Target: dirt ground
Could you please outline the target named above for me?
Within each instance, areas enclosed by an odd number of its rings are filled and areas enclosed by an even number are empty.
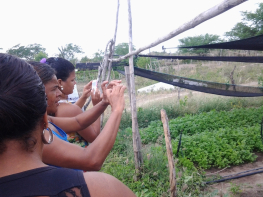
[[[244,177],[237,179],[233,179],[225,182],[213,184],[208,187],[209,190],[218,190],[219,192],[221,189],[223,194],[230,194],[232,189],[232,191],[236,191],[236,195],[235,196],[232,192],[232,196],[249,197],[262,197],[263,195],[263,173],[259,173],[254,175]],[[257,157],[256,161],[252,163],[243,164],[238,166],[231,167],[223,169],[213,169],[207,170],[207,175],[212,174],[217,174],[221,176],[226,176],[231,175],[250,170],[258,168],[263,168],[263,153],[256,153]],[[263,169],[259,169],[258,171],[263,171]]]

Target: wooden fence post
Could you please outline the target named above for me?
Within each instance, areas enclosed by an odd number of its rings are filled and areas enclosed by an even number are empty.
[[[128,66],[123,67],[125,68],[125,79],[126,77],[127,88],[129,96],[130,107],[131,109],[131,91],[130,80],[131,82],[130,77],[130,71]]]
[[[170,179],[170,189],[171,197],[176,197],[176,175],[175,166],[174,162],[172,149],[171,142],[170,132],[169,128],[168,119],[166,112],[163,108],[161,111],[161,118],[163,125],[164,130],[165,138],[167,153],[169,167]]]
[[[131,56],[129,57],[130,85],[130,95],[131,103],[130,101],[131,106],[132,122],[133,141],[133,145],[135,162],[135,169],[140,172],[140,167],[143,162],[143,160],[141,150],[141,138],[139,133],[137,116],[136,101],[135,84],[134,77],[134,73],[133,56]],[[130,0],[127,0],[128,4],[128,13],[129,33],[129,52],[130,54],[133,50],[132,39],[132,22],[131,9]]]

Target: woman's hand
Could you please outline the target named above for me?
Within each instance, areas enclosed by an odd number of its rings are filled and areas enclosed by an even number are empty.
[[[109,104],[111,105],[112,111],[113,112],[123,113],[122,112],[125,106],[124,93],[126,87],[122,85],[116,85],[115,87],[114,85],[112,89],[107,89],[106,92]]]
[[[100,96],[100,92],[98,88],[95,89],[97,90],[91,90],[91,97],[93,106],[94,106],[99,103],[102,99],[101,94]]]
[[[114,80],[110,82],[109,85],[108,83],[108,81],[104,81],[101,85],[103,95],[102,96],[102,102],[104,102],[106,104],[110,104],[110,103],[108,99],[106,91],[108,90],[112,90],[114,86],[116,86],[120,85],[121,81],[122,80]],[[107,88],[106,85],[107,83],[108,85],[107,84]]]
[[[92,87],[92,81],[91,81],[86,85],[84,86],[82,96],[80,96],[86,99],[90,96]]]

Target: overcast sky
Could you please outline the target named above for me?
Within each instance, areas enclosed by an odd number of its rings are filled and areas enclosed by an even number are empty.
[[[54,56],[58,51],[58,47],[71,43],[78,45],[82,48],[85,53],[80,56],[88,55],[90,57],[99,49],[104,51],[106,44],[113,36],[115,27],[117,0],[40,0],[2,0],[0,15],[1,20],[0,41],[0,48],[4,48],[0,52],[4,52],[9,48],[17,44],[26,45],[36,43],[40,44],[45,48],[49,56]],[[202,12],[223,1],[224,0],[131,0],[133,31],[133,42],[136,48],[146,45],[160,37],[165,35],[174,29],[189,21]],[[223,36],[226,31],[230,31],[233,26],[238,22],[240,22],[242,17],[240,11],[254,11],[263,0],[250,0],[184,33],[151,49],[151,51],[161,51],[162,44],[166,47],[175,47],[178,43],[178,39],[207,33]],[[120,0],[120,8],[117,38],[117,43],[128,42],[128,23],[127,0]]]

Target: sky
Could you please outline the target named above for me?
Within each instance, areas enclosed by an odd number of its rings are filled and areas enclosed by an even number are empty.
[[[117,4],[117,0],[22,0],[2,0],[0,15],[1,20],[0,41],[0,52],[4,52],[17,44],[26,45],[37,43],[43,46],[50,57],[55,56],[58,52],[58,47],[64,46],[69,43],[75,44],[81,47],[84,53],[78,56],[79,58],[86,55],[91,58],[93,54],[99,50],[104,50],[108,41],[113,38],[115,28]],[[167,34],[187,22],[194,18],[199,14],[222,2],[224,0],[131,0],[133,44],[136,48],[144,46]],[[255,11],[258,6],[263,0],[249,0],[236,7],[202,24],[150,49],[152,51],[162,51],[162,46],[167,47],[177,47],[179,39],[190,36],[194,36],[208,33],[218,35],[223,37],[224,33],[231,30],[237,22],[240,22],[242,18],[241,11]],[[117,44],[129,41],[128,32],[128,17],[127,0],[120,0],[120,4],[118,28],[116,43]],[[149,52],[149,49],[143,53]]]

